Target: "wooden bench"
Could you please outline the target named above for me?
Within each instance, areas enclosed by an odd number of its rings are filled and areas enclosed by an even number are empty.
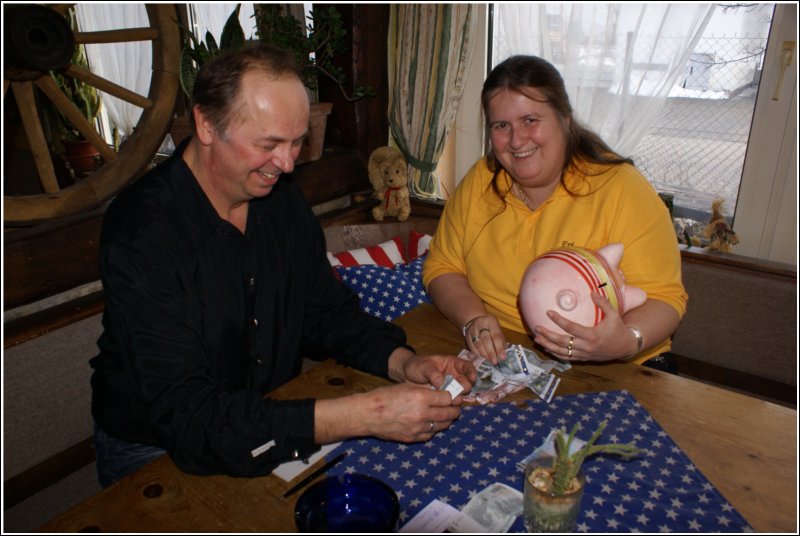
[[[689,296],[687,312],[673,338],[673,352],[677,357],[680,373],[796,406],[797,368],[797,274],[794,266],[736,255],[703,251],[698,248],[682,249],[682,279]]]

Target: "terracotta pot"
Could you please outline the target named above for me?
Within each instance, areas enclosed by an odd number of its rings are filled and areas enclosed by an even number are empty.
[[[571,532],[575,530],[585,483],[584,475],[579,471],[570,488],[564,495],[554,495],[541,489],[537,484],[553,480],[550,475],[552,464],[552,457],[542,457],[532,461],[525,467],[524,480],[523,505],[524,509],[524,524],[528,532],[551,532],[562,533]]]
[[[310,113],[308,135],[305,139],[298,158],[295,164],[318,160],[322,155],[323,151],[327,119],[331,112],[333,103],[312,103]]]
[[[65,150],[63,156],[75,174],[82,175],[86,175],[95,171],[100,165],[102,161],[99,151],[87,140],[79,140],[71,141],[63,140],[62,144]]]

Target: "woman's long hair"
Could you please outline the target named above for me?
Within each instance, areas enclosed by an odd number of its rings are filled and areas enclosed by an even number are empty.
[[[481,101],[488,128],[488,102],[499,91],[505,89],[511,90],[541,102],[530,91],[531,87],[537,89],[545,98],[544,102],[552,108],[561,123],[565,138],[565,151],[560,180],[569,193],[575,195],[568,187],[564,180],[567,169],[572,168],[584,176],[591,175],[581,164],[585,163],[611,166],[625,163],[633,165],[633,161],[620,155],[611,149],[597,134],[580,124],[573,116],[573,112],[563,79],[557,69],[550,63],[536,56],[517,55],[508,58],[494,68],[484,82],[481,97]],[[489,168],[493,173],[492,188],[503,199],[508,192],[502,193],[497,183],[502,166],[489,150],[486,157]]]

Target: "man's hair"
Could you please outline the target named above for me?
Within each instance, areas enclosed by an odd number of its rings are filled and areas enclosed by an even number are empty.
[[[239,94],[243,75],[250,72],[260,72],[265,73],[276,79],[286,76],[293,76],[300,80],[300,70],[291,52],[276,46],[259,42],[245,47],[239,50],[225,53],[210,60],[201,66],[195,81],[191,102],[191,111],[196,105],[209,118],[220,137],[226,138],[228,128],[237,115],[239,104]],[[196,129],[194,114],[190,113],[191,126]]]

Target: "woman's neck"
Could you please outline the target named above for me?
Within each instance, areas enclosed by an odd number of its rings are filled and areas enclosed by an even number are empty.
[[[512,185],[511,189],[513,194],[519,199],[533,212],[546,201],[553,193],[557,188],[560,181],[560,175],[559,178],[547,186],[536,188],[523,188],[517,180],[512,179]]]

